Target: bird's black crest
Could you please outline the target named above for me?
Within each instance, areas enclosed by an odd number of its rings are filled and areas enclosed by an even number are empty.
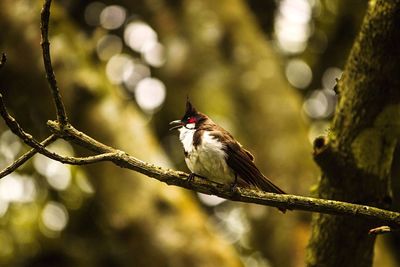
[[[185,116],[183,117],[188,117],[193,116],[199,113],[197,111],[191,103],[188,97],[186,101],[186,105]]]

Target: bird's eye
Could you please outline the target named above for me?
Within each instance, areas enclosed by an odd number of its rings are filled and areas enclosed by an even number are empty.
[[[187,119],[187,123],[190,124],[191,123],[195,123],[196,122],[196,118],[194,117],[188,117]]]

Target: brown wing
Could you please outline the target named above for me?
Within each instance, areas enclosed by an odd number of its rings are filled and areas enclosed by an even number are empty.
[[[224,148],[227,155],[227,164],[246,184],[255,186],[263,190],[268,192],[279,193],[284,194],[285,192],[275,185],[266,177],[261,173],[255,165],[253,161],[254,157],[237,142],[234,139],[226,130],[220,129],[220,131],[214,131],[210,134],[222,141],[227,145]]]
[[[235,142],[234,143],[230,143],[226,146],[227,158],[227,162],[228,166],[234,170],[243,180],[249,184],[257,187],[265,191],[270,192],[283,194],[286,193],[274,184],[258,170],[251,158],[249,156],[247,151],[243,149],[240,145]]]
[[[245,149],[239,144],[241,148],[247,155],[250,159],[250,160],[254,162],[254,157],[249,151]]]

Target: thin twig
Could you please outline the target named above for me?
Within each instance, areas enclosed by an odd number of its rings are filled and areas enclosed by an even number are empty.
[[[14,171],[22,165],[33,156],[37,153],[37,149],[32,148],[32,149],[24,154],[7,167],[0,172],[0,178],[2,178],[6,176]],[[43,147],[45,147],[57,140],[58,138],[54,133],[40,143]]]
[[[389,233],[393,232],[397,232],[400,231],[400,229],[398,227],[394,228],[389,226],[379,226],[381,227],[377,227],[370,230],[369,233],[371,235],[376,235]]]
[[[53,69],[51,61],[50,50],[50,44],[48,38],[48,33],[50,13],[51,0],[45,0],[41,13],[41,45],[43,53],[43,59],[46,75],[51,91],[56,109],[57,119],[63,126],[67,124],[68,120],[65,109],[57,83]]]

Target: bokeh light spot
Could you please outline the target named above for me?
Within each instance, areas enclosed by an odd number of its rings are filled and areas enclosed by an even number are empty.
[[[67,189],[71,182],[71,174],[70,167],[59,162],[54,161],[50,161],[47,167],[47,169],[46,178],[49,184],[49,185],[58,190],[63,190]]]
[[[35,169],[42,175],[45,177],[50,186],[58,190],[63,190],[67,189],[71,182],[71,175],[70,166],[61,163],[48,158],[39,154],[34,157],[33,161]]]
[[[0,167],[4,167],[13,161],[21,150],[22,146],[21,142],[16,135],[13,134],[10,130],[6,130],[1,134],[0,141]]]
[[[166,94],[166,88],[164,84],[160,80],[153,78],[143,78],[137,85],[135,92],[135,98],[139,106],[145,111],[152,113],[156,109],[164,102]]]
[[[306,0],[282,0],[279,6],[277,15],[275,19],[275,33],[277,37],[278,44],[282,51],[288,53],[298,53],[303,52],[306,46],[306,43],[310,34],[310,29],[309,22],[311,18],[311,7],[310,3]]]
[[[147,77],[150,77],[151,73],[149,68],[148,66],[141,63],[134,63],[133,66],[132,71],[128,73],[127,74],[124,78],[124,83],[128,90],[132,92],[134,92],[135,89],[138,82]]]
[[[0,203],[0,217],[2,217],[7,211],[9,206],[9,202],[4,200],[1,200]]]
[[[333,90],[336,84],[336,79],[338,79],[340,78],[342,74],[342,70],[336,67],[330,67],[325,70],[322,77],[322,84],[325,89],[328,89]]]
[[[15,202],[30,202],[34,200],[36,196],[36,186],[32,178],[28,176],[20,175],[17,173],[12,173],[5,177],[0,180],[0,201]]]
[[[52,201],[49,201],[45,206],[43,209],[41,218],[44,225],[49,230],[58,232],[63,230],[66,226],[68,222],[69,216],[68,218],[68,213],[65,207],[60,203]]]
[[[103,28],[110,30],[116,29],[120,27],[124,22],[126,18],[126,12],[125,8],[122,7],[117,5],[110,5],[103,9],[100,15],[100,23]]]
[[[104,61],[110,59],[113,55],[121,53],[123,46],[121,38],[115,35],[108,34],[108,35],[103,36],[102,38],[98,40],[96,47],[97,54],[100,59]]]
[[[285,71],[286,76],[290,84],[297,88],[301,89],[305,89],[308,85],[309,86],[312,80],[312,71],[310,67],[303,60],[297,59],[291,59],[287,64]]]
[[[92,194],[94,193],[94,189],[93,186],[88,179],[85,174],[79,171],[78,171],[75,176],[77,186],[84,192],[88,194]]]
[[[93,2],[89,4],[88,4],[84,12],[84,18],[87,24],[91,26],[98,26],[100,23],[100,15],[102,11],[106,6],[104,3],[98,2]]]
[[[166,60],[165,51],[164,46],[158,42],[151,43],[149,42],[143,46],[142,51],[144,60],[150,65],[154,67],[159,67],[163,66]]]
[[[223,225],[220,230],[221,230],[224,236],[229,243],[234,243],[240,240],[249,230],[250,225],[242,208],[234,208],[224,207],[224,205],[220,205],[215,208],[215,213],[216,217],[220,219]]]
[[[129,47],[135,51],[140,52],[142,52],[142,49],[147,45],[153,43],[157,43],[157,35],[156,33],[148,24],[141,21],[133,21],[128,24],[125,29],[124,34],[124,38],[125,42]]]
[[[315,119],[323,118],[327,116],[329,111],[328,106],[328,99],[325,93],[321,90],[316,90],[311,93],[311,94],[305,101],[303,105],[303,109],[308,116]]]
[[[209,206],[216,206],[226,201],[227,200],[214,195],[210,195],[199,193],[197,194],[201,202]]]
[[[112,57],[111,57],[106,66],[106,74],[109,80],[114,84],[121,84],[126,77],[130,75],[133,70],[133,64],[132,59],[129,55],[123,54],[119,54]]]

